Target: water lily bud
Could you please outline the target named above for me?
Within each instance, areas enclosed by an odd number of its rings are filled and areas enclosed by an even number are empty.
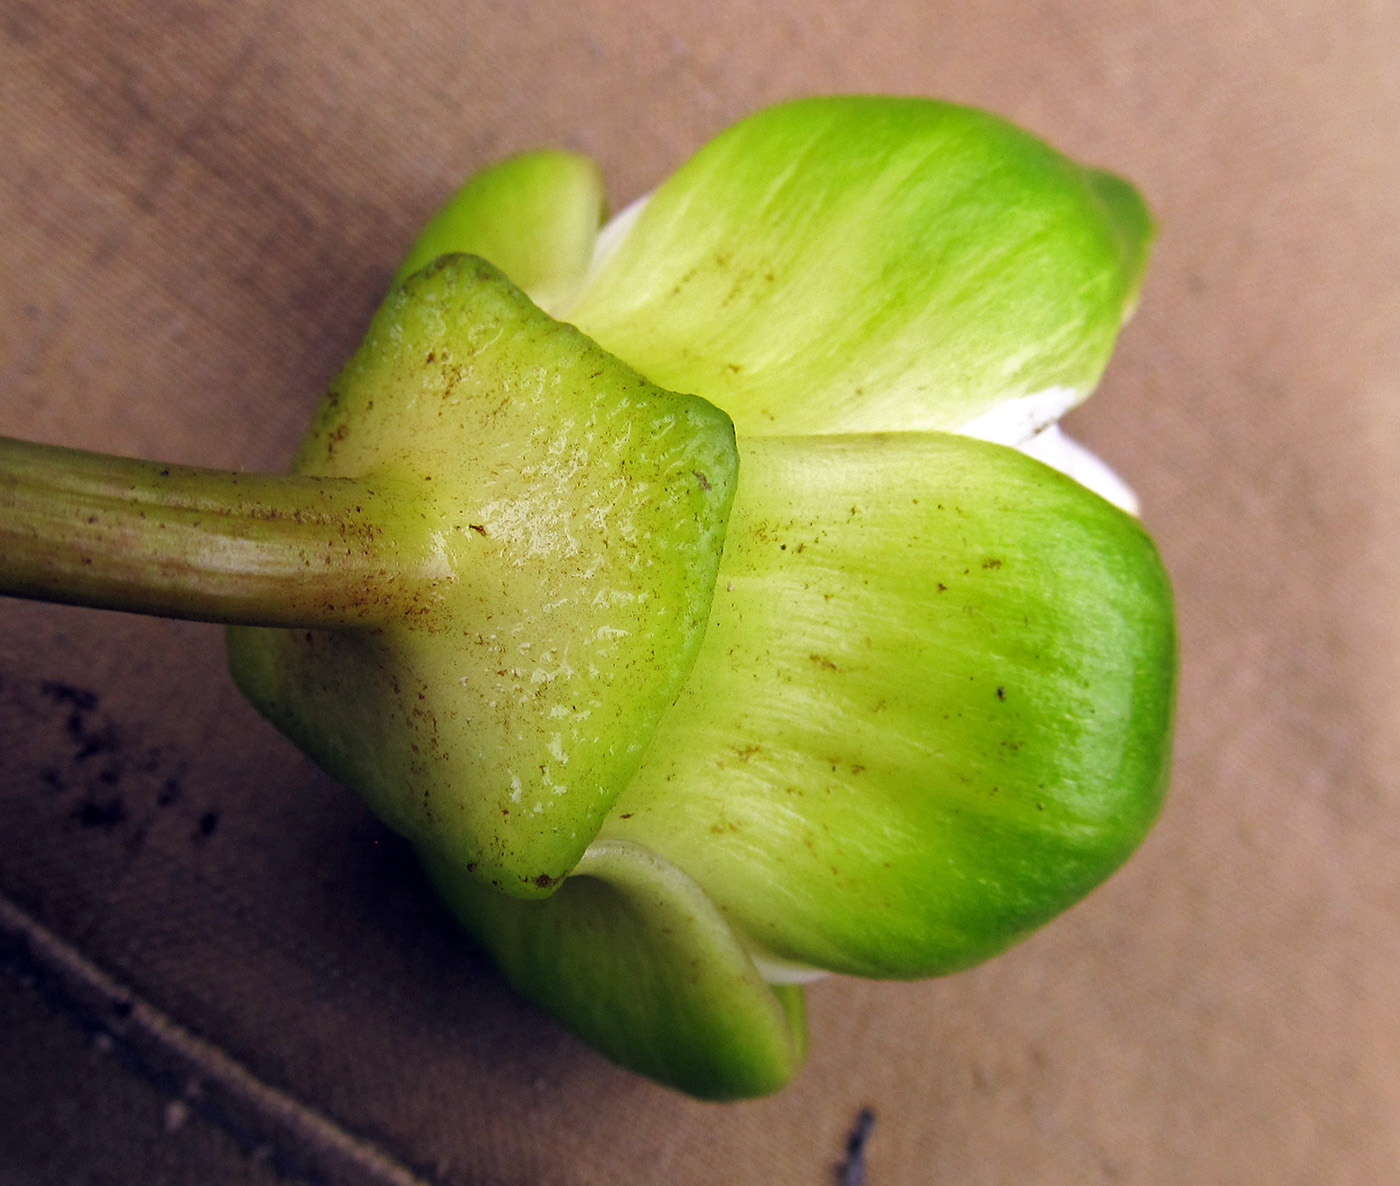
[[[1057,419],[1091,390],[1140,289],[1152,225],[1128,183],[1076,164],[994,116],[923,99],[807,99],[762,112],[718,137],[654,192],[600,229],[604,189],[595,165],[568,152],[526,153],[474,177],[430,224],[316,418],[290,475],[251,475],[171,466],[0,438],[0,593],[226,623],[232,674],[256,707],[414,844],[445,901],[519,989],[622,1064],[707,1099],[759,1095],[789,1080],[805,1050],[803,983],[830,972],[905,978],[953,972],[996,954],[1094,889],[1126,859],[1155,819],[1165,786],[1176,665],[1169,583],[1124,482],[1059,431]]]
[[[1075,477],[1128,505],[1132,496],[1106,467],[1059,435],[1055,420],[1092,390],[1141,285],[1152,225],[1137,192],[1118,178],[1073,164],[1033,137],[981,112],[921,99],[811,99],[765,111],[725,133],[593,240],[591,264],[581,266],[578,231],[597,201],[577,166],[530,169],[521,157],[473,180],[436,222],[430,250],[479,251],[509,272],[513,260],[530,261],[525,289],[656,384],[703,397],[732,417],[738,433],[738,478],[703,633],[666,712],[644,718],[643,753],[619,792],[585,815],[597,832],[566,880],[545,900],[505,898],[440,843],[423,841],[425,864],[447,901],[517,986],[620,1062],[697,1095],[723,1099],[774,1090],[795,1071],[805,1044],[800,983],[826,971],[899,978],[951,972],[997,953],[1078,900],[1122,863],[1153,823],[1165,785],[1176,661],[1170,590],[1155,548],[1135,520]],[[561,225],[571,228],[555,269],[537,263]]]

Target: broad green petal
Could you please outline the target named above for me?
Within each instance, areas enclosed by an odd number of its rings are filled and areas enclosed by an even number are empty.
[[[513,156],[472,177],[438,212],[414,244],[394,278],[397,284],[442,254],[475,254],[496,266],[541,307],[552,312],[573,299],[588,268],[605,207],[604,183],[593,161],[571,152],[544,150]]]
[[[542,896],[574,866],[640,761],[646,741],[690,669],[706,620],[735,479],[736,455],[729,420],[704,401],[659,390],[568,326],[550,319],[487,263],[458,255],[421,270],[387,298],[360,349],[333,385],[297,463],[301,473],[373,478],[422,513],[420,527],[443,560],[442,592],[417,615],[380,630],[326,632],[240,629],[229,632],[234,675],[255,705],[338,778],[357,789],[391,826],[508,893]]]
[[[741,436],[919,429],[955,430],[1001,401],[1061,388],[1065,405],[1092,390],[1141,281],[1152,226],[1140,198],[1127,183],[1071,162],[1034,137],[986,113],[925,99],[847,97],[804,100],[765,110],[718,136],[658,189],[623,240],[563,316],[661,385],[702,395],[732,415]]]
[[[703,1099],[733,1099],[766,1094],[786,1084],[800,1063],[805,1045],[804,1003],[800,988],[766,986],[739,940],[702,891],[679,869],[637,845],[606,841],[593,846],[557,893],[545,901],[506,900],[463,875],[458,867],[429,855],[425,863],[444,899],[465,926],[490,950],[511,984],[618,1063]]]
[[[908,977],[953,971],[993,955],[1078,900],[1126,859],[1158,812],[1167,768],[1175,652],[1169,587],[1155,549],[1135,520],[1071,480],[1014,450],[950,434],[741,440],[741,474],[707,633],[691,677],[602,833],[661,851],[699,883],[738,930],[781,959],[864,976]]]

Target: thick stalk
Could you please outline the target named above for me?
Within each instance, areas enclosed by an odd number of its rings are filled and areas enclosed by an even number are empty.
[[[378,484],[355,479],[256,475],[132,460],[0,437],[0,594],[181,618],[248,625],[322,627],[372,626],[421,609],[440,596],[442,581],[452,579],[422,514]]]

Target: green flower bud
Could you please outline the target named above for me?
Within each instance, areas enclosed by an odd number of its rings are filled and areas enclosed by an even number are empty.
[[[1158,814],[1168,761],[1176,650],[1168,581],[1152,543],[1129,514],[1027,453],[1053,458],[1122,502],[1130,496],[1103,467],[1058,437],[1053,421],[1092,390],[1141,285],[1152,224],[1135,190],[1118,178],[1073,164],[1033,137],[979,111],[917,99],[813,99],[770,109],[729,130],[595,238],[599,186],[587,162],[553,153],[518,157],[473,179],[439,216],[405,267],[457,250],[491,259],[541,304],[661,387],[702,397],[731,416],[738,432],[737,486],[726,530],[721,428],[660,392],[611,404],[601,388],[640,382],[579,337],[539,324],[511,340],[468,299],[450,311],[415,312],[415,293],[464,263],[443,264],[393,297],[316,427],[301,464],[307,473],[393,471],[435,424],[452,382],[418,373],[432,341],[489,342],[501,358],[472,371],[465,414],[440,439],[463,454],[453,491],[475,523],[512,483],[508,453],[540,423],[588,421],[637,439],[656,430],[621,428],[628,417],[689,418],[684,460],[646,457],[648,490],[666,491],[649,529],[678,559],[646,594],[689,628],[708,609],[707,627],[638,643],[628,661],[561,697],[550,683],[543,716],[492,731],[485,698],[523,708],[532,674],[497,683],[478,668],[538,671],[498,642],[487,658],[464,645],[430,693],[442,740],[460,758],[437,773],[398,749],[379,713],[412,714],[417,688],[393,688],[383,646],[369,639],[306,641],[259,631],[234,637],[235,668],[255,701],[417,843],[444,898],[520,989],[623,1064],[696,1095],[724,1099],[775,1090],[795,1072],[805,1044],[800,983],[825,971],[898,978],[952,972],[998,953],[1082,897],[1127,858]],[[534,594],[510,640],[561,654],[597,628],[546,546],[523,591],[519,567],[534,545],[516,540],[470,610],[421,635],[429,650],[447,633],[481,632],[488,605]],[[606,716],[569,735],[568,794],[553,796],[552,713],[586,700]],[[538,538],[544,493],[488,526]],[[565,518],[581,523],[614,476],[573,488]],[[608,373],[582,402],[619,411],[578,412],[579,379],[596,366]],[[359,714],[343,718],[338,687],[375,689]],[[613,570],[642,556],[600,546],[589,562]],[[527,900],[536,869],[547,869],[551,897]],[[491,416],[508,414],[522,426],[498,440]],[[522,407],[514,369],[536,374]],[[584,806],[575,805],[578,769],[591,771]],[[709,516],[688,535],[675,510]],[[645,670],[646,691],[616,699]]]

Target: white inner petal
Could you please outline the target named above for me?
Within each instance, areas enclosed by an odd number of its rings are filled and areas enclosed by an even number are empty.
[[[1006,400],[964,425],[958,433],[1017,448],[1066,474],[1135,517],[1139,510],[1138,499],[1129,486],[1104,462],[1089,450],[1071,439],[1059,427],[1058,420],[1085,397],[1076,388],[1052,387],[1030,395]]]
[[[807,984],[825,978],[831,974],[826,970],[786,960],[756,948],[750,941],[748,948],[748,952],[756,969],[766,983],[773,985]]]
[[[1056,423],[1043,430],[1021,446],[1021,451],[1059,470],[1130,514],[1138,516],[1140,507],[1136,494],[1119,475],[1094,453],[1065,434]]]
[[[1004,400],[959,428],[957,433],[1018,448],[1055,423],[1085,396],[1075,388],[1056,386],[1028,395]]]
[[[650,192],[635,200],[609,220],[600,230],[595,240],[589,265],[579,289],[580,294],[589,288],[597,276],[617,251],[637,221],[651,196]]]

